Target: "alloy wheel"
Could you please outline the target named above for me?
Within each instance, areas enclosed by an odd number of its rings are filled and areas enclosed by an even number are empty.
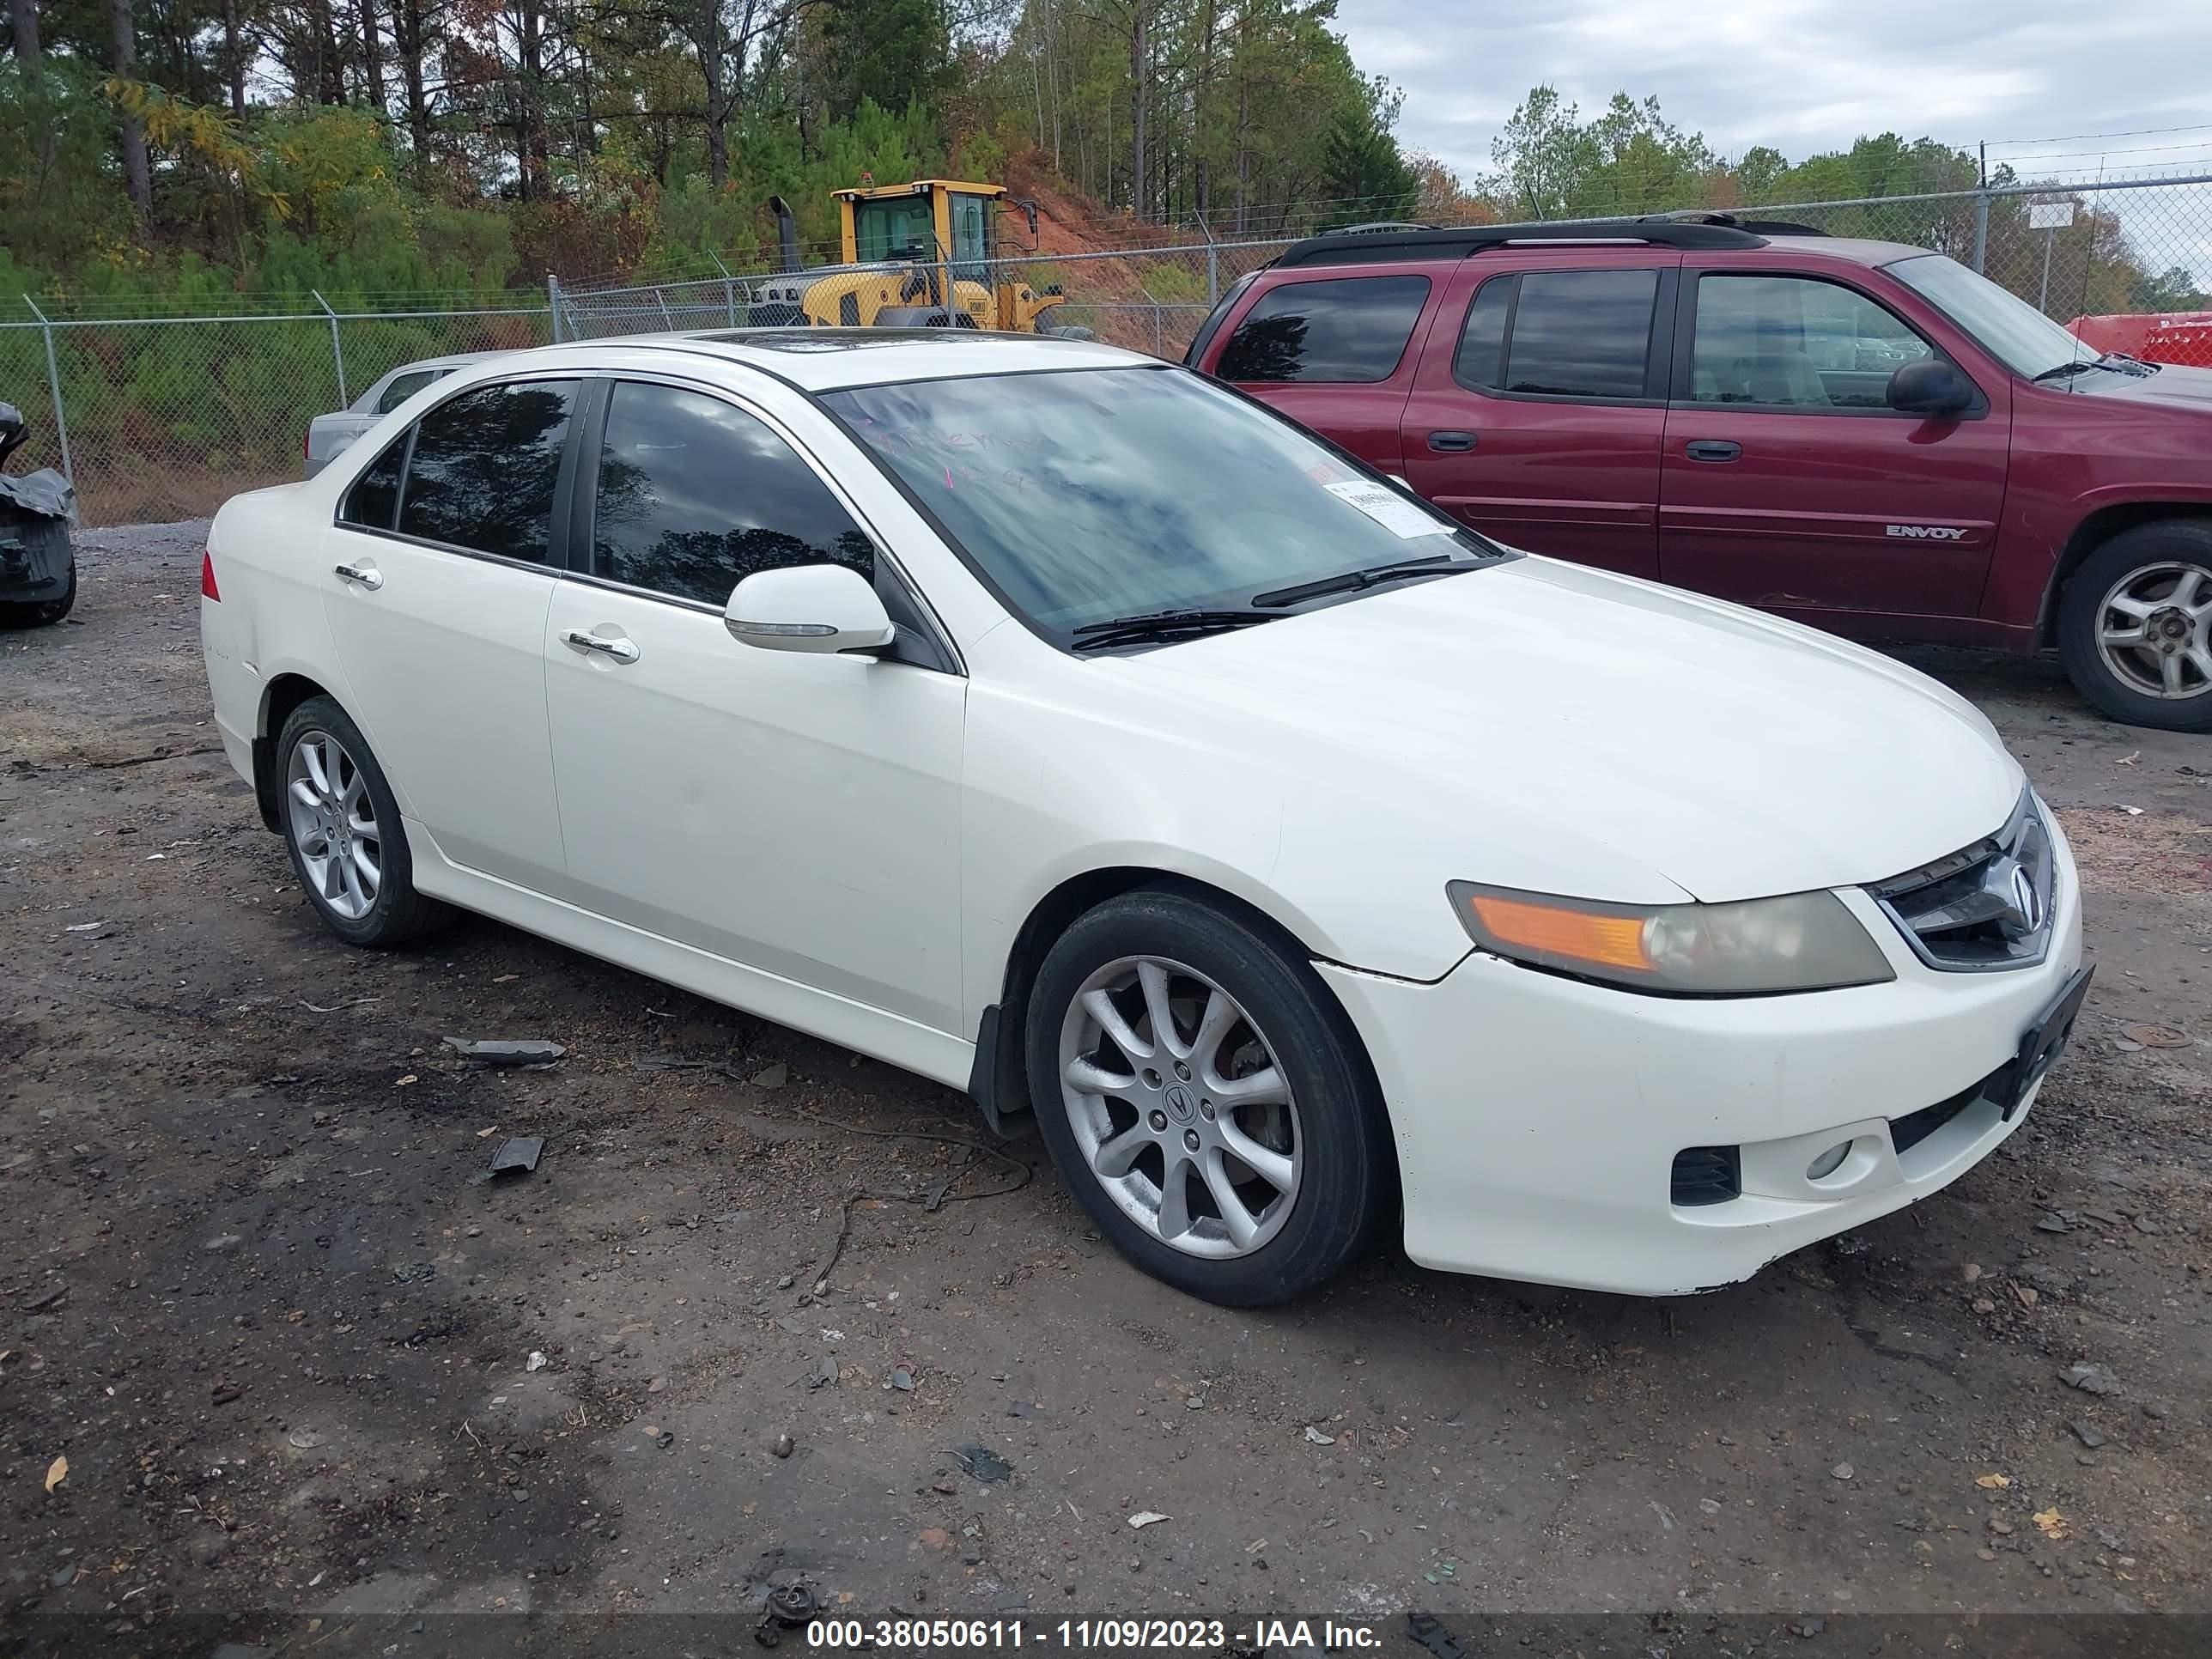
[[[1261,1249],[1280,1231],[1297,1197],[1305,1145],[1293,1091],[1265,1036],[1232,995],[1187,966],[1164,958],[1131,956],[1107,963],[1091,975],[1068,1006],[1062,1024],[1058,1066],[1063,1100],[1079,1149],[1095,1178],[1123,1212],[1165,1245],[1190,1255],[1217,1259],[1242,1257]]]
[[[2212,573],[2194,563],[2166,562],[2140,567],[2122,577],[2106,594],[2098,612],[2098,645],[2104,667],[2116,680],[2141,695],[2171,701],[2186,700],[2212,693]]]
[[[310,729],[294,744],[288,764],[285,794],[289,835],[308,878],[321,900],[341,918],[358,921],[374,906],[381,882],[381,837],[364,774],[343,744],[328,732]]]

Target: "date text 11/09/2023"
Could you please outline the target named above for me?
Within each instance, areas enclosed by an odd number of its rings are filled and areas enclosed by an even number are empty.
[[[1379,1649],[1382,1643],[1372,1626],[1331,1620],[1090,1619],[1034,1621],[1015,1619],[819,1619],[809,1621],[805,1632],[809,1648],[825,1650],[934,1651],[1046,1649],[1070,1651],[1101,1650],[1177,1651],[1211,1655],[1226,1650],[1337,1652]]]

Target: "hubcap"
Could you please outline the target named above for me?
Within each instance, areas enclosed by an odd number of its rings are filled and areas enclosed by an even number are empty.
[[[1186,966],[1162,958],[1128,957],[1092,973],[1065,1012],[1060,1049],[1063,1099],[1078,1146],[1095,1177],[1121,1210],[1161,1242],[1191,1255],[1212,1258],[1241,1257],[1263,1247],[1280,1231],[1295,1201],[1303,1164],[1304,1139],[1292,1091],[1265,1036],[1234,998]]]
[[[2212,693],[2212,572],[2195,564],[2170,562],[2142,567],[2123,578],[2106,594],[2099,615],[2099,647],[2106,668],[2128,689],[2164,700],[2185,700]]]
[[[289,836],[316,891],[331,909],[348,920],[360,920],[374,906],[380,884],[380,836],[373,803],[359,766],[338,739],[325,732],[310,731],[295,745],[287,766],[286,796]]]

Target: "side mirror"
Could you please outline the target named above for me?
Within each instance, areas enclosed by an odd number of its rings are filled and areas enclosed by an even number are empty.
[[[746,577],[737,585],[725,609],[725,628],[739,642],[767,649],[823,653],[876,649],[892,643],[896,631],[881,600],[866,578],[849,566],[826,563],[765,570]]]
[[[1888,406],[1901,412],[1932,416],[1956,416],[1972,406],[1976,398],[1972,385],[1948,362],[1931,356],[1898,368],[1888,379],[1886,395]]]

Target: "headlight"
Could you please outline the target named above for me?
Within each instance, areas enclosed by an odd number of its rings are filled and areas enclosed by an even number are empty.
[[[1878,945],[1834,893],[1817,891],[1733,903],[1632,906],[1519,892],[1463,881],[1447,884],[1449,899],[1471,938],[1485,950],[1526,964],[1565,971],[1634,989],[1674,994],[1748,994],[1825,989],[1891,981],[1895,975]]]

